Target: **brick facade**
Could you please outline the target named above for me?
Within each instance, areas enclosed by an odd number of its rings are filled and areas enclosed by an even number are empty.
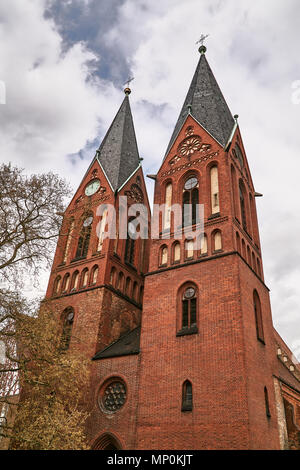
[[[222,144],[198,120],[188,112],[155,178],[154,203],[165,204],[166,186],[172,184],[172,203],[181,205],[186,181],[192,177],[197,179],[198,203],[204,205],[204,231],[207,238],[207,249],[195,251],[188,257],[184,238],[180,240],[180,253],[175,260],[174,247],[178,230],[173,216],[170,223],[171,239],[163,238],[164,227],[162,217],[160,221],[160,240],[137,240],[134,247],[134,262],[126,260],[126,240],[104,240],[101,252],[97,251],[96,226],[100,219],[95,212],[100,203],[109,202],[118,208],[119,196],[128,194],[129,204],[141,202],[134,189],[137,184],[149,214],[149,205],[142,171],[140,166],[118,191],[113,191],[99,161],[93,162],[66,212],[45,300],[61,312],[71,306],[75,313],[71,343],[75,348],[75,338],[91,360],[92,378],[87,390],[87,408],[92,412],[86,427],[92,448],[155,449],[280,449],[287,445],[287,439],[282,437],[285,431],[285,416],[288,412],[287,433],[293,434],[293,443],[299,424],[299,404],[294,414],[279,403],[283,395],[283,374],[279,366],[268,289],[264,282],[259,233],[255,204],[255,192],[239,128],[236,122],[227,145]],[[90,274],[97,264],[97,279],[73,290],[63,291],[65,275],[88,268]],[[81,225],[87,214],[93,214],[93,225],[87,255],[82,259],[75,259]],[[183,324],[185,286],[194,289],[195,322],[187,328]],[[124,335],[141,326],[139,349],[130,352]],[[183,384],[188,380],[192,387],[192,404],[188,410],[182,407]],[[102,185],[96,194],[86,197],[83,190],[96,174]],[[300,396],[300,382],[293,374],[294,386],[290,402],[296,403]],[[101,405],[105,392],[117,410],[109,411]],[[68,243],[69,226],[74,217],[73,235]],[[217,167],[218,185],[212,178],[212,167]],[[60,292],[54,292],[59,275],[62,283]],[[102,349],[106,351],[105,356],[93,356]],[[109,383],[116,385],[109,391]]]

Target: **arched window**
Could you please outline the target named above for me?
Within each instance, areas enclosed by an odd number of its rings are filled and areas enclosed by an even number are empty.
[[[75,271],[72,276],[71,289],[71,291],[75,291],[77,289],[79,280],[79,271]]]
[[[193,259],[194,255],[194,240],[186,240],[185,243],[185,259],[190,260],[188,259]]]
[[[242,169],[244,166],[244,160],[242,152],[240,146],[236,142],[235,149],[234,148],[233,152],[235,156],[239,162]]]
[[[181,247],[179,242],[175,242],[173,245],[173,263],[179,263],[181,258]]]
[[[237,184],[236,173],[235,169],[233,165],[231,165],[231,180],[233,199],[233,204],[234,214],[237,219],[238,217],[238,212],[239,214],[237,202],[238,201],[237,192]]]
[[[135,228],[131,222],[129,220],[128,225],[127,236],[125,250],[125,261],[130,264],[134,266],[135,254],[135,239],[131,237],[134,236],[135,232]]]
[[[137,282],[134,282],[133,286],[132,297],[134,301],[137,301],[137,296],[138,286]]]
[[[93,443],[92,450],[104,450],[109,451],[114,450],[118,450],[122,449],[121,445],[117,439],[112,435],[107,433],[102,435]]]
[[[63,283],[62,292],[65,293],[68,291],[70,283],[70,274],[68,273],[64,275]]]
[[[97,283],[98,273],[99,271],[98,266],[94,266],[92,270],[91,277],[91,284],[94,285]]]
[[[69,227],[67,239],[65,248],[64,253],[63,259],[63,263],[66,263],[69,252],[70,245],[72,238],[74,227],[75,222],[72,219]]]
[[[86,268],[82,271],[81,278],[81,287],[84,288],[87,286],[88,282],[88,268]]]
[[[240,179],[239,188],[240,203],[241,217],[242,221],[242,225],[245,231],[247,231],[247,223],[246,210],[245,191],[244,186],[242,181]]]
[[[252,268],[256,273],[256,259],[254,254],[252,251]]]
[[[196,176],[190,176],[186,181],[184,185],[183,194],[183,205],[182,209],[183,225],[187,227],[197,222],[197,206],[199,203],[199,184],[198,180]]]
[[[123,292],[124,286],[124,276],[122,272],[120,272],[118,278],[117,289],[121,291],[122,292]]]
[[[102,216],[99,228],[98,239],[97,251],[100,252],[102,251],[105,230],[107,223],[108,210],[106,209],[105,209]]]
[[[254,241],[258,247],[259,243],[258,230],[257,222],[256,209],[255,205],[255,201],[251,194],[250,194],[249,200],[250,198],[250,208],[252,224],[252,229]]]
[[[247,246],[247,259],[249,266],[251,266],[252,268],[251,261],[251,255],[250,248],[251,247]]]
[[[253,301],[255,317],[257,335],[257,339],[261,341],[261,342],[265,344],[264,338],[263,325],[262,317],[261,304],[258,294],[256,290],[254,290],[253,295]]]
[[[259,276],[261,277],[261,271],[260,262],[258,258],[257,259],[257,271]]]
[[[248,198],[249,216],[248,222],[249,222],[248,232],[251,234],[254,239],[254,222],[252,212],[252,203],[253,201],[252,196],[249,192]]]
[[[60,350],[64,351],[69,349],[74,318],[74,312],[73,308],[69,307],[65,309],[63,313],[61,318],[62,322],[62,334],[60,342]]]
[[[114,288],[116,285],[116,269],[113,267],[112,267],[110,275],[110,283]]]
[[[213,234],[212,239],[213,237],[213,244],[212,242],[214,252],[217,252],[222,250],[222,239],[221,232],[220,230],[216,230]]]
[[[168,183],[166,186],[165,193],[165,208],[163,224],[163,229],[169,229],[171,226],[171,216],[172,196],[172,183]]]
[[[269,404],[269,400],[267,387],[264,387],[264,393],[265,403],[266,415],[269,419],[271,416]]]
[[[211,197],[211,210],[212,214],[215,214],[220,212],[219,199],[219,191],[218,174],[218,170],[217,166],[213,166],[210,170],[210,177]]]
[[[202,236],[200,242],[200,255],[202,256],[207,255],[208,251],[207,236],[206,234],[202,234]]]
[[[129,298],[131,294],[131,281],[130,277],[127,277],[126,282],[125,293]]]
[[[197,287],[193,284],[187,284],[179,290],[178,306],[180,310],[180,318],[178,318],[178,329],[177,336],[181,336],[186,334],[190,334],[197,333],[197,308]]]
[[[60,291],[61,285],[61,276],[57,276],[54,283],[53,295],[58,295]]]
[[[160,266],[166,266],[168,262],[168,247],[165,245],[161,247],[160,252],[160,258],[159,262]]]
[[[242,255],[245,260],[246,260],[246,247],[244,239],[242,239]]]
[[[190,381],[188,380],[187,380],[183,383],[182,388],[182,404],[181,411],[192,411],[193,407],[193,400],[192,385]]]
[[[83,222],[78,241],[77,249],[76,254],[76,258],[86,258],[88,251],[89,244],[93,219],[93,217],[94,216],[90,215],[85,217]]]
[[[241,244],[240,237],[237,231],[236,233],[236,240],[237,250],[241,255]]]

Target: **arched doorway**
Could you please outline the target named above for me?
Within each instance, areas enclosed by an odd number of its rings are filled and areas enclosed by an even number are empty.
[[[101,435],[94,443],[92,447],[92,450],[119,450],[123,449],[119,441],[111,434],[106,433],[106,434]]]

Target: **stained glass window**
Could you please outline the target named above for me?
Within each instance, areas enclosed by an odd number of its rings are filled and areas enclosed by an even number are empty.
[[[105,389],[102,398],[102,402],[103,406],[106,410],[111,412],[115,412],[121,408],[122,408],[126,400],[126,389],[125,384],[119,381],[114,381],[109,384]]]

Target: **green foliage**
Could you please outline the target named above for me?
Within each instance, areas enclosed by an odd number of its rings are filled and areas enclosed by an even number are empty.
[[[84,387],[89,379],[88,363],[76,348],[63,352],[60,347],[60,338],[61,332],[56,312],[51,311],[44,307],[37,318],[16,314],[14,320],[14,327],[10,330],[17,345],[17,354],[13,361],[18,365],[21,390],[20,400],[17,406],[17,415],[11,434],[11,449],[39,450],[72,449],[86,449],[85,422],[88,414],[82,409]]]

